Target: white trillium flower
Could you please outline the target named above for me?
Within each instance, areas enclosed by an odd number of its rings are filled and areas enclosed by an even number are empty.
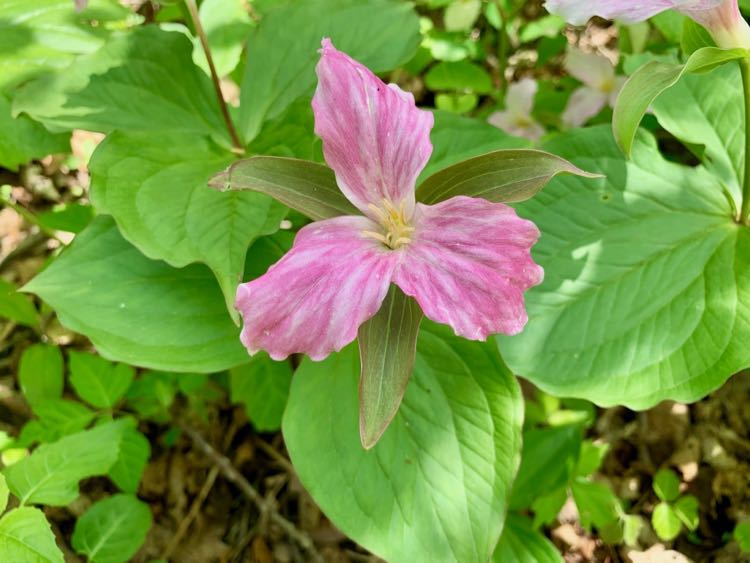
[[[601,55],[590,53],[585,53],[576,48],[571,48],[567,53],[564,65],[569,74],[582,82],[583,86],[575,90],[569,99],[568,104],[561,117],[564,124],[569,127],[580,127],[597,114],[606,106],[614,107],[618,95],[627,78],[623,76],[616,76],[615,67],[607,58]]]
[[[506,109],[492,114],[488,118],[489,123],[512,135],[538,141],[544,134],[545,130],[531,115],[535,96],[538,91],[538,84],[534,79],[526,78],[509,85],[505,100]]]

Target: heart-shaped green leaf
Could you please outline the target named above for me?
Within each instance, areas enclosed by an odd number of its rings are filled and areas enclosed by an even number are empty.
[[[518,385],[491,343],[470,342],[455,336],[449,328],[424,322],[420,331],[414,371],[400,409],[383,436],[370,451],[362,448],[358,431],[357,384],[360,372],[357,350],[353,345],[321,362],[304,361],[294,377],[283,426],[286,443],[299,478],[328,517],[349,537],[388,561],[488,561],[498,541],[503,526],[510,487],[519,463],[522,401]]]
[[[247,362],[247,353],[239,341],[239,331],[227,313],[223,297],[214,277],[208,269],[197,264],[178,270],[160,261],[149,260],[123,239],[111,218],[100,216],[76,238],[71,246],[47,268],[23,288],[37,294],[54,308],[64,325],[89,337],[101,355],[111,360],[163,370],[214,372]]]
[[[419,200],[427,204],[433,204],[457,196],[479,197],[493,202],[518,202],[531,198],[543,188],[552,178],[559,174],[571,174],[584,177],[599,177],[583,171],[564,159],[542,151],[518,149],[520,150],[499,150],[465,160],[443,169],[428,178],[418,187],[417,195]]]
[[[546,147],[552,152],[571,159],[577,166],[607,175],[605,179],[586,181],[570,176],[556,178],[538,197],[518,205],[519,214],[534,221],[543,234],[532,254],[545,271],[545,282],[527,293],[528,325],[519,336],[498,338],[510,367],[551,394],[586,398],[600,405],[624,404],[640,410],[667,398],[690,403],[716,388],[736,372],[750,365],[750,351],[746,344],[750,336],[750,231],[734,222],[735,210],[723,191],[722,180],[700,167],[692,168],[668,162],[660,154],[653,139],[645,133],[635,140],[632,161],[624,159],[606,128],[597,127],[561,136]]]
[[[360,327],[358,335],[361,369],[359,389],[360,403],[360,436],[363,447],[370,449],[376,444],[398,411],[410,377],[413,371],[419,327],[423,314],[416,301],[392,285],[378,313]]]

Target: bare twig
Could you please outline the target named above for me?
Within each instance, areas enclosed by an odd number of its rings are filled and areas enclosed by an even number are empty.
[[[184,537],[192,523],[198,515],[203,504],[214,484],[219,473],[219,467],[214,465],[211,469],[198,495],[194,500],[185,518],[181,521],[175,534],[161,555],[161,559],[166,561],[169,560],[173,553]]]
[[[196,31],[204,51],[209,68],[216,95],[227,130],[231,138],[235,153],[244,154],[244,149],[230,116],[227,105],[221,90],[220,79],[217,73],[206,34],[201,22],[197,6],[195,0],[184,0],[188,9]]]
[[[224,478],[236,485],[244,495],[256,505],[262,516],[266,516],[277,525],[294,541],[308,553],[311,562],[322,563],[323,559],[315,548],[314,544],[308,535],[295,527],[293,523],[285,518],[269,503],[264,500],[262,496],[244,476],[236,469],[228,458],[220,453],[214,448],[195,430],[180,423],[181,430],[193,441],[194,445],[206,455],[219,469]]]
[[[287,459],[271,445],[260,438],[256,436],[254,439],[254,443],[282,467],[287,473],[291,474],[295,473],[292,466],[288,459]]]

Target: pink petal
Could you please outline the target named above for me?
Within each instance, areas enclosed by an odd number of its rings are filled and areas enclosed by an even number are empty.
[[[633,23],[645,20],[661,12],[671,8],[680,8],[684,10],[696,9],[700,10],[712,8],[721,4],[723,0],[654,0],[646,1],[624,0],[546,0],[545,7],[549,12],[563,17],[567,22],[577,25],[584,25],[592,16],[599,16],[606,19],[616,19],[628,23]]]
[[[585,53],[576,48],[572,48],[566,53],[565,62],[565,68],[570,74],[591,88],[600,89],[603,84],[614,82],[615,70],[614,66],[609,59],[601,55],[590,53]]]
[[[590,119],[598,114],[607,104],[609,98],[608,94],[591,88],[587,86],[582,86],[573,92],[561,117],[563,123],[569,127],[579,127],[583,125]]]
[[[244,324],[240,339],[252,355],[263,348],[273,359],[280,360],[293,353],[304,353],[314,360],[321,360],[334,351],[338,351],[356,338],[359,326],[378,311],[387,293],[395,267],[403,254],[390,252],[378,242],[361,234],[365,230],[377,230],[377,226],[365,217],[342,216],[308,225],[299,231],[292,249],[263,276],[238,287],[235,305],[242,315]]]
[[[725,0],[721,3],[710,0],[704,0],[699,2],[692,3],[681,8],[678,10],[689,16],[708,30],[719,47],[728,48],[750,48],[750,28],[740,12],[738,0]]]
[[[368,202],[378,205],[386,198],[397,205],[406,200],[408,209],[413,208],[416,179],[431,155],[432,147],[429,137],[434,120],[433,115],[416,107],[413,96],[392,84],[386,85],[367,68],[334,47],[329,39],[323,39],[322,57],[316,68],[319,80],[312,104],[315,116],[315,132],[323,141],[323,148],[326,161],[335,172],[338,185],[350,201],[366,214],[370,213]]]
[[[539,237],[539,231],[532,222],[519,218],[511,207],[500,203],[491,203],[482,199],[459,196],[432,206],[417,204],[417,228],[413,240],[406,248],[404,258],[395,273],[394,282],[407,294],[415,298],[428,318],[451,326],[456,334],[469,339],[483,340],[492,333],[517,334],[527,323],[523,292],[542,281],[544,271],[532,259],[530,249]]]

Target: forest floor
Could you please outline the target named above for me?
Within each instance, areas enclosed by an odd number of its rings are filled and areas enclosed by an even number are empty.
[[[140,429],[148,436],[153,451],[138,495],[151,506],[155,522],[135,561],[168,560],[184,563],[218,561],[288,562],[321,560],[334,562],[378,560],[351,542],[326,519],[299,482],[287,456],[281,434],[257,434],[248,423],[243,410],[220,394],[199,414],[182,401],[173,406],[171,420],[164,423],[142,422]],[[600,409],[589,437],[611,446],[597,479],[609,481],[619,497],[631,503],[628,512],[649,520],[656,500],[650,481],[658,468],[669,466],[681,474],[685,490],[700,499],[700,526],[692,541],[683,535],[671,545],[663,545],[646,526],[640,538],[644,550],[608,546],[582,530],[573,503],[568,503],[548,533],[568,562],[615,561],[651,562],[712,561],[727,563],[744,561],[735,542],[727,542],[734,521],[750,518],[750,377],[741,373],[707,399],[690,406],[666,402],[640,414],[623,408]],[[29,345],[40,341],[78,349],[93,349],[85,338],[67,330],[48,311],[39,329],[30,329],[0,319],[0,429],[14,436],[33,415],[19,392],[15,375],[21,353]],[[0,211],[0,276],[20,287],[40,270],[49,256],[72,238],[66,233],[41,231],[8,206]],[[51,157],[12,173],[0,170],[0,185],[11,185],[16,204],[35,213],[47,210],[55,203],[86,199],[87,170],[82,164],[73,170]],[[83,483],[81,497],[68,507],[45,510],[63,547],[69,543],[75,518],[97,499],[110,492],[107,480],[93,478]],[[80,132],[73,137],[73,152],[82,163],[98,137]],[[81,561],[73,552],[65,550],[67,561]]]

